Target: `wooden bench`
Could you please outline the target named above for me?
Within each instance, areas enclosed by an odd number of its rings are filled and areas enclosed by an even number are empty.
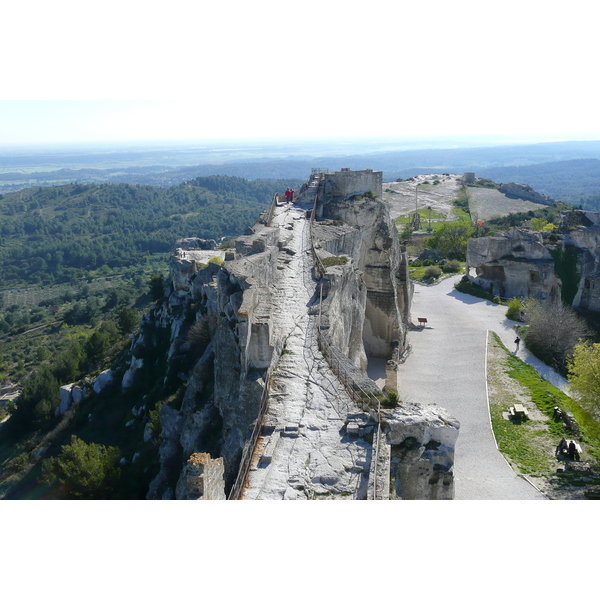
[[[424,327],[427,323],[428,322],[426,318],[418,318],[419,325],[422,327]]]

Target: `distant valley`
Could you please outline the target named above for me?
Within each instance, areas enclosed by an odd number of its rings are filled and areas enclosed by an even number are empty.
[[[393,181],[427,173],[460,173],[471,171],[497,182],[514,181],[531,185],[535,189],[552,197],[594,210],[600,207],[600,141],[549,142],[532,144],[508,144],[492,146],[408,149],[392,142],[339,144],[320,141],[313,144],[255,145],[190,147],[136,148],[98,151],[79,154],[72,152],[36,153],[0,152],[0,194],[35,186],[63,185],[69,183],[124,183],[170,187],[198,177],[217,175],[237,176],[247,179],[307,179],[312,168],[326,168],[330,170],[370,168],[383,171],[384,181]]]

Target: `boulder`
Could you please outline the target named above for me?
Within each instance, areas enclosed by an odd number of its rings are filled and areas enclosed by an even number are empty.
[[[85,397],[85,389],[76,383],[70,383],[59,388],[60,404],[56,412],[57,415],[61,415],[65,414],[72,404],[81,402]]]
[[[107,369],[99,374],[94,382],[93,389],[96,393],[100,393],[106,386],[112,382],[113,378],[113,373],[111,369]]]
[[[130,367],[125,373],[123,377],[121,386],[123,391],[127,389],[133,385],[134,380],[136,372],[139,369],[143,366],[143,359],[134,357],[131,361]]]

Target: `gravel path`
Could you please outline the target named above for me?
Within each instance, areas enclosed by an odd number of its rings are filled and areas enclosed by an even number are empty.
[[[514,472],[497,449],[491,427],[487,397],[486,378],[486,342],[488,330],[495,331],[510,351],[514,350],[514,323],[505,318],[506,307],[457,292],[453,286],[461,276],[453,276],[434,286],[416,285],[412,309],[413,321],[420,317],[428,318],[427,327],[409,332],[409,341],[412,351],[404,364],[398,368],[399,395],[402,400],[428,404],[438,404],[448,409],[461,425],[455,453],[455,499],[546,499],[533,486]],[[526,350],[520,349],[519,356],[531,362]]]

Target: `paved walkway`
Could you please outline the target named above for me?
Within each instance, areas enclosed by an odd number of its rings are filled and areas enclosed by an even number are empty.
[[[486,342],[488,330],[495,331],[509,350],[515,351],[513,323],[505,318],[506,307],[457,292],[453,286],[461,276],[453,276],[434,286],[415,285],[411,314],[415,323],[420,316],[428,319],[427,327],[408,333],[412,352],[398,371],[399,396],[402,400],[444,406],[461,424],[455,455],[455,499],[545,499],[543,495],[524,479],[516,475],[497,449],[490,422],[486,384]],[[522,344],[518,356],[535,365],[540,363],[528,355]],[[554,377],[556,383],[563,384],[567,382]]]

